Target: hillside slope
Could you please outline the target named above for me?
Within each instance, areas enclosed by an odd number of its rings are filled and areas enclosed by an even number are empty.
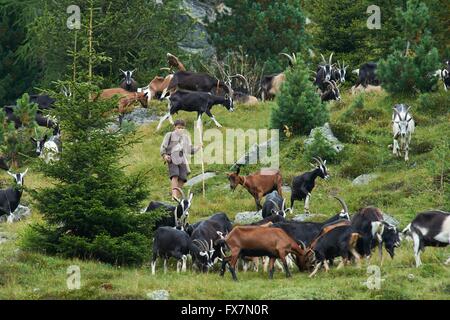
[[[0,233],[6,233],[9,238],[16,238],[0,245],[0,298],[8,299],[29,298],[33,299],[50,298],[85,299],[132,298],[145,299],[149,291],[166,288],[173,299],[450,299],[450,268],[442,264],[450,254],[449,249],[428,248],[422,256],[424,267],[415,270],[411,243],[405,240],[393,261],[386,257],[381,273],[383,280],[380,290],[370,290],[364,283],[368,278],[367,267],[371,264],[365,261],[362,268],[348,267],[341,270],[332,269],[328,274],[320,273],[313,279],[309,279],[307,274],[295,272],[292,279],[285,279],[282,272],[276,271],[274,281],[269,281],[266,274],[251,272],[239,274],[240,284],[233,283],[228,272],[223,280],[216,272],[201,274],[190,272],[177,276],[173,262],[169,267],[169,273],[162,276],[162,264],[158,265],[156,278],[151,276],[148,265],[137,268],[121,268],[91,261],[53,257],[19,250],[20,236],[30,222],[40,220],[39,213],[34,211],[30,219],[12,225],[0,224]],[[332,178],[328,181],[318,180],[311,200],[311,211],[328,217],[340,210],[340,206],[330,195],[338,194],[345,198],[351,213],[366,205],[374,205],[396,218],[404,228],[418,212],[430,209],[450,210],[449,170],[450,158],[449,144],[450,128],[450,95],[444,91],[420,98],[395,98],[386,94],[365,96],[362,102],[347,94],[343,94],[343,102],[330,104],[331,114],[331,125],[336,135],[345,145],[344,151],[329,167]],[[206,198],[202,197],[201,183],[192,189],[195,195],[190,218],[190,223],[219,211],[226,212],[232,219],[237,212],[254,210],[254,201],[245,189],[239,186],[235,192],[231,192],[225,175],[231,165],[206,165],[207,171],[215,171],[218,175],[206,182]],[[160,132],[155,132],[157,123],[139,127],[142,142],[132,148],[124,162],[130,172],[142,169],[150,169],[150,193],[147,200],[169,200],[169,181],[166,168],[159,156],[159,146],[165,133],[172,129],[167,121]],[[412,141],[409,163],[393,157],[388,146],[392,141],[390,120],[392,107],[397,102],[410,103],[417,126]],[[268,127],[272,102],[253,106],[238,106],[233,114],[220,107],[214,107],[213,113],[224,128],[260,129]],[[290,185],[292,177],[309,169],[309,160],[303,157],[305,137],[290,137],[281,141],[280,166],[285,184]],[[68,291],[66,284],[66,270],[69,265],[79,265],[81,270],[81,290]],[[378,178],[366,185],[354,187],[351,182],[357,175],[376,172]],[[25,182],[27,188],[37,188],[50,183],[31,171]],[[193,132],[195,114],[181,113],[175,117],[187,119],[189,132]],[[201,165],[191,165],[191,177],[201,173]],[[206,115],[203,120],[205,130],[215,126]],[[260,166],[252,165],[240,170],[246,175]],[[155,108],[160,114],[166,109],[166,105],[156,104]],[[295,212],[301,214],[303,204],[296,201]],[[30,203],[30,196],[25,192],[23,202]],[[378,257],[373,256],[371,263],[378,265]],[[7,175],[1,175],[8,182]],[[289,194],[283,196],[289,200]]]

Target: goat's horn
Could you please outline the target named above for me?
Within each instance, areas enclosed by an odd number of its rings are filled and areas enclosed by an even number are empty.
[[[312,158],[320,165],[322,165],[322,161],[315,157]]]
[[[210,240],[210,249],[214,249],[213,245],[213,241],[211,238]]]
[[[285,204],[286,200],[284,199],[283,198],[282,206],[281,210],[284,211],[285,209]]]
[[[183,199],[185,199],[185,195],[182,189],[178,187],[174,187],[172,190],[176,189],[177,190],[181,193]]]
[[[249,89],[249,83],[245,76],[244,76],[241,74],[237,74],[232,77],[237,77],[243,79],[246,85],[247,89]]]
[[[279,211],[280,209],[277,203],[271,199],[268,201],[270,201],[275,205],[277,210]]]
[[[329,61],[330,66],[332,64],[332,60],[333,52],[330,54]]]
[[[346,214],[347,212],[348,214],[348,208],[344,200],[339,197],[335,196],[333,197],[338,200],[342,206]]]
[[[326,64],[326,61],[323,55],[324,54],[320,54],[324,63]]]
[[[138,69],[136,68],[132,70],[131,73],[133,73]]]
[[[119,68],[119,69],[122,73],[126,73],[126,72]]]
[[[280,53],[280,55],[284,55],[285,56],[290,60],[291,64],[294,64],[295,62],[295,58],[292,56],[286,53]]]

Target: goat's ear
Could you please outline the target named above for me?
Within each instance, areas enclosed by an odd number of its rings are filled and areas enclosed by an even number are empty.
[[[324,160],[323,164],[326,165],[326,161],[328,160]]]
[[[36,142],[36,139],[32,137],[29,138],[34,142]]]

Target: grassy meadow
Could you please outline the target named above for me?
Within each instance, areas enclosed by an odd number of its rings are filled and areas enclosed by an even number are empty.
[[[168,274],[163,275],[161,262],[157,265],[157,276],[151,276],[149,264],[137,268],[112,266],[94,261],[84,261],[24,251],[20,246],[21,236],[28,224],[42,219],[38,211],[33,210],[29,219],[13,224],[0,224],[0,233],[6,233],[14,239],[0,245],[0,299],[146,299],[149,292],[160,289],[168,290],[171,299],[450,299],[450,266],[442,264],[450,255],[450,248],[427,248],[422,255],[423,267],[415,269],[412,243],[404,240],[392,261],[384,251],[385,260],[381,270],[381,289],[370,290],[365,283],[371,275],[366,271],[370,264],[380,265],[376,254],[360,268],[352,266],[337,270],[334,266],[329,273],[321,272],[312,279],[296,270],[288,280],[278,268],[272,281],[262,272],[238,272],[239,283],[233,282],[228,271],[222,279],[215,270],[203,275],[191,270],[183,274],[176,274],[176,262],[170,261]],[[362,99],[344,92],[341,102],[329,103],[332,130],[346,147],[329,166],[331,178],[328,182],[318,178],[311,200],[311,212],[321,214],[320,221],[340,211],[340,204],[331,197],[336,194],[344,198],[352,214],[366,205],[377,206],[397,219],[402,230],[418,212],[434,208],[449,211],[449,173],[450,95],[441,91],[425,97],[393,97],[387,94],[367,95]],[[137,128],[142,141],[131,147],[123,161],[127,171],[149,170],[150,188],[147,201],[139,209],[144,208],[150,200],[170,201],[167,169],[159,155],[159,149],[163,136],[172,128],[167,120],[159,132],[155,131],[157,122]],[[191,223],[222,210],[232,219],[237,212],[255,210],[254,200],[247,191],[240,186],[232,193],[225,175],[231,165],[206,164],[206,171],[215,171],[217,176],[206,181],[206,198],[202,197],[201,183],[193,187],[194,199],[190,214]],[[400,158],[395,158],[388,146],[392,143],[391,126],[391,114],[393,105],[400,102],[411,104],[416,126],[410,148],[410,160],[407,164]],[[271,101],[254,106],[238,105],[232,114],[222,107],[214,107],[212,111],[222,125],[221,132],[229,128],[254,129],[269,128]],[[290,185],[293,177],[309,169],[309,160],[303,157],[305,136],[283,137],[280,146],[280,166],[285,184]],[[67,290],[67,268],[71,265],[79,265],[81,272],[81,289]],[[52,184],[31,168],[25,180],[26,188],[33,189]],[[363,173],[375,173],[379,176],[367,185],[353,186],[352,180]],[[173,118],[184,118],[193,137],[196,114],[180,113]],[[166,104],[155,103],[148,112],[166,113]],[[203,118],[204,129],[216,128],[206,114]],[[257,164],[241,168],[242,174],[248,174],[258,169]],[[190,178],[201,173],[201,166],[192,164]],[[22,204],[33,206],[30,196],[25,190],[22,200]],[[302,213],[304,204],[296,201],[294,213]],[[10,184],[10,177],[0,172],[3,185]]]

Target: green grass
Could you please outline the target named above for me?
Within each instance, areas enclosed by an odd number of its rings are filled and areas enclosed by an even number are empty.
[[[427,248],[422,257],[425,266],[415,269],[411,242],[404,241],[392,261],[385,251],[385,261],[381,269],[382,282],[380,290],[370,290],[363,284],[367,279],[367,261],[361,269],[352,266],[337,271],[334,266],[328,274],[321,272],[313,279],[308,278],[308,274],[294,271],[292,279],[286,279],[278,269],[272,282],[264,272],[238,272],[239,283],[233,283],[228,272],[223,279],[215,271],[205,275],[190,271],[185,274],[177,274],[175,263],[171,261],[168,274],[162,275],[162,264],[158,265],[156,277],[151,276],[148,264],[138,268],[121,268],[93,261],[80,261],[20,250],[20,235],[30,223],[41,221],[42,217],[34,210],[31,219],[14,224],[0,224],[0,231],[15,234],[17,239],[0,245],[0,299],[146,299],[148,292],[159,289],[168,289],[171,299],[450,299],[450,267],[442,264],[450,255],[449,248]],[[418,212],[432,208],[449,210],[448,186],[444,195],[435,179],[440,173],[432,161],[441,161],[436,150],[450,134],[450,117],[448,112],[431,115],[425,108],[417,106],[417,97],[393,97],[386,94],[365,96],[362,111],[349,112],[354,97],[343,93],[343,102],[330,104],[332,124],[338,121],[356,130],[359,139],[346,144],[338,162],[329,166],[332,179],[326,181],[318,179],[312,197],[311,212],[321,213],[323,218],[335,214],[341,208],[331,195],[338,194],[345,198],[351,212],[368,205],[375,205],[396,218],[404,228]],[[167,121],[160,132],[155,132],[156,122],[138,129],[143,141],[131,148],[123,161],[127,171],[151,170],[149,196],[143,207],[151,200],[170,201],[167,169],[159,155],[159,147],[165,133],[172,128]],[[254,201],[246,190],[239,186],[235,192],[230,191],[225,174],[231,165],[206,165],[206,171],[214,171],[219,174],[206,182],[206,199],[201,196],[201,183],[192,189],[195,195],[190,218],[190,223],[222,210],[232,219],[237,212],[254,210]],[[410,103],[418,126],[412,140],[409,164],[393,156],[388,146],[392,143],[390,119],[392,106],[399,102]],[[238,106],[233,114],[220,107],[215,107],[212,112],[223,126],[220,131],[225,132],[226,128],[268,128],[271,102],[255,106]],[[280,164],[285,184],[290,184],[294,176],[309,169],[309,160],[303,158],[303,137],[284,138],[281,144]],[[81,289],[70,291],[66,285],[66,270],[69,265],[79,265],[81,270]],[[30,190],[51,184],[31,169],[25,183]],[[364,186],[353,186],[351,182],[359,173],[379,173],[379,178]],[[196,115],[180,112],[175,118],[184,118],[192,135]],[[191,165],[191,177],[201,173],[201,165]],[[215,128],[213,121],[204,116],[204,129]],[[166,109],[166,104],[156,104],[153,109],[162,114]],[[241,169],[245,174],[256,170],[259,166],[254,165]],[[26,191],[22,203],[34,206]],[[440,94],[440,100],[450,105],[450,97]],[[296,213],[301,212],[303,203],[295,202]],[[8,175],[2,173],[0,178],[9,183]],[[375,254],[371,264],[379,264]],[[283,196],[289,200],[289,194]]]

